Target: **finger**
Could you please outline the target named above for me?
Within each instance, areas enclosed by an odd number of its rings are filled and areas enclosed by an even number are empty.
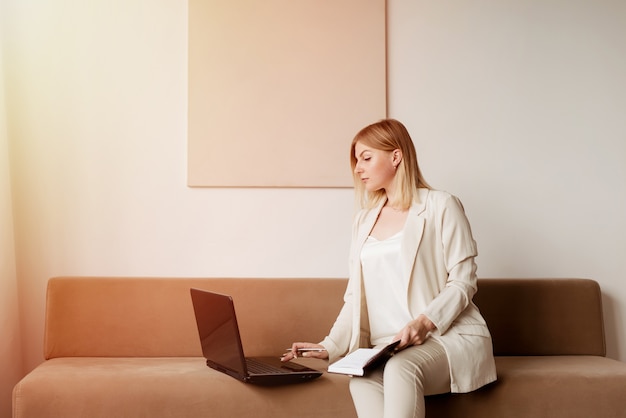
[[[298,348],[304,344],[300,343],[296,342],[297,343],[293,343],[291,347],[286,349],[287,351],[283,355],[280,360],[285,359],[282,361],[289,361],[293,359],[298,357]]]
[[[428,337],[426,336],[428,335],[421,334],[417,334],[415,337],[414,341],[414,345],[420,345],[424,343]]]
[[[328,352],[324,350],[325,351],[320,351],[304,352],[301,354],[303,358],[304,357],[311,358],[324,359],[328,358]]]
[[[298,350],[306,345],[306,343],[298,342],[296,342],[292,344],[291,351],[292,358],[298,358]]]
[[[411,345],[416,335],[416,334],[413,329],[407,327],[404,331],[402,341],[406,347],[407,346]]]
[[[319,348],[320,347],[316,344],[304,342],[294,342],[291,348],[291,352],[293,353],[294,357],[303,356],[303,352],[307,351],[307,349],[315,348]]]

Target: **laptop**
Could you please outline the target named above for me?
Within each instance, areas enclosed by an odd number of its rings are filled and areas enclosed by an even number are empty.
[[[321,371],[309,368],[294,362],[282,362],[276,357],[245,357],[242,345],[232,297],[204,290],[192,288],[190,290],[203,354],[206,359],[207,366],[231,376],[246,383],[265,385],[277,385],[297,383],[309,381],[322,375]]]

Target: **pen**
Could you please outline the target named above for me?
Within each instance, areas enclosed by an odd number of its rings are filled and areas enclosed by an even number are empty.
[[[304,351],[313,352],[321,352],[326,351],[326,349],[320,348],[299,348],[295,351],[302,352],[306,352]],[[292,348],[290,347],[285,350],[287,351],[292,351]]]

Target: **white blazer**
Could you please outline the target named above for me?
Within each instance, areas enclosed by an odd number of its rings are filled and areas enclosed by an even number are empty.
[[[450,368],[451,392],[469,392],[497,379],[491,337],[486,324],[472,300],[477,290],[476,265],[473,258],[477,256],[477,248],[461,202],[455,197],[445,192],[419,188],[419,202],[410,207],[401,244],[401,258],[405,264],[404,269],[410,275],[407,288],[408,305],[413,318],[423,313],[436,325],[437,329],[431,336],[442,344],[447,354]],[[321,343],[328,350],[330,362],[360,347],[370,347],[369,323],[360,260],[361,250],[376,221],[385,202],[373,209],[360,211],[355,218],[350,255],[350,275],[344,298],[344,305],[329,334]]]

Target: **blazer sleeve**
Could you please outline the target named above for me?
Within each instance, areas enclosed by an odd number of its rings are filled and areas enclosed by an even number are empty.
[[[438,211],[436,221],[440,230],[443,259],[447,276],[443,290],[430,303],[424,313],[437,327],[437,334],[444,334],[456,319],[470,304],[477,289],[476,265],[474,259],[477,255],[477,246],[472,234],[469,222],[459,199],[449,194]]]
[[[359,227],[366,212],[361,210],[355,217],[352,228],[352,235],[349,260],[349,278],[346,290],[344,294],[344,304],[336,320],[329,333],[320,344],[324,346],[328,352],[331,363],[348,352],[352,336],[354,316],[355,304],[361,302],[353,300],[359,295],[355,295],[355,286],[360,286],[360,277],[357,272],[355,262],[361,262],[357,259],[357,239],[359,231]]]
[[[352,300],[351,302],[352,295],[350,291],[350,284],[344,297],[344,304],[337,318],[328,335],[320,343],[327,350],[329,357],[329,362],[331,363],[347,353],[350,344],[352,323],[353,307]]]

